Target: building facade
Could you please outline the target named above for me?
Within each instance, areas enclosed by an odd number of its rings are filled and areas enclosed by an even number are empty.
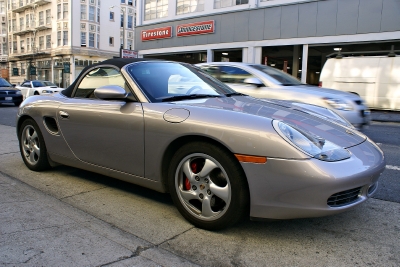
[[[327,57],[339,52],[345,55],[369,53],[389,53],[390,49],[397,53],[400,48],[400,0],[208,0],[187,1],[183,0],[143,0],[137,2],[137,21],[135,47],[140,56],[178,60],[192,63],[216,61],[235,61],[266,64],[274,66],[312,84],[318,84],[320,71]]]
[[[121,45],[127,40],[126,44],[133,43],[133,19],[128,16],[135,15],[135,8],[132,1],[124,0],[119,1],[107,0],[12,0],[4,1],[0,0],[0,17],[4,16],[1,12],[2,2],[6,7],[6,27],[7,33],[2,45],[7,51],[2,50],[2,56],[6,57],[8,72],[8,80],[15,85],[25,80],[31,80],[35,79],[52,81],[61,87],[69,86],[85,66],[119,55]],[[132,22],[124,17],[128,17]]]

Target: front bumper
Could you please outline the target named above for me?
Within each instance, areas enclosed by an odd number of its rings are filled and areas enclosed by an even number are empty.
[[[292,160],[268,158],[267,163],[263,164],[242,163],[248,180],[251,198],[251,205],[250,216],[258,218],[281,219],[288,219],[310,217],[316,217],[330,215],[345,211],[363,202],[376,192],[378,179],[385,167],[385,161],[383,153],[376,145],[367,140],[361,144],[349,149],[352,155],[349,159],[336,162],[326,162],[315,159],[301,160]],[[344,201],[336,201],[335,196],[339,196],[351,192],[351,198]]]
[[[0,103],[21,103],[23,101],[23,97],[22,95],[12,94],[0,94]]]

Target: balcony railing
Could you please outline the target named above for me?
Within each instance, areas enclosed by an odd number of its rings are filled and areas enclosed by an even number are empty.
[[[35,27],[31,25],[25,25],[27,26],[17,27],[13,27],[13,34],[16,35],[21,35],[25,34],[29,32],[35,31],[36,27]]]
[[[51,24],[46,24],[45,25],[44,20],[42,20],[38,22],[35,28],[35,29],[39,31],[44,30],[51,29],[51,27],[52,29]]]
[[[17,3],[12,3],[11,6],[11,10],[16,13],[19,13],[24,11],[28,9],[34,8],[35,5],[39,6],[51,3],[53,1],[49,0],[21,0]]]

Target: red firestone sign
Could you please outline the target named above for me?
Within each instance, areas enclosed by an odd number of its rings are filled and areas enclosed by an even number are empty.
[[[209,20],[211,21],[206,21],[193,23],[187,24],[183,24],[176,26],[176,34],[178,37],[202,34],[214,33],[214,28],[215,30],[214,24],[214,20]]]
[[[141,35],[141,40],[143,41],[147,41],[151,40],[160,39],[171,38],[172,36],[172,26],[168,26],[166,27],[158,28],[147,30],[142,30]]]

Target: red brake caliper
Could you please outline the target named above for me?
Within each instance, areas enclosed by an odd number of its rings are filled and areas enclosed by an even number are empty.
[[[189,190],[191,189],[191,185],[189,180],[185,175],[184,186],[185,190]],[[190,163],[190,167],[193,173],[197,173],[197,163],[193,161]]]

